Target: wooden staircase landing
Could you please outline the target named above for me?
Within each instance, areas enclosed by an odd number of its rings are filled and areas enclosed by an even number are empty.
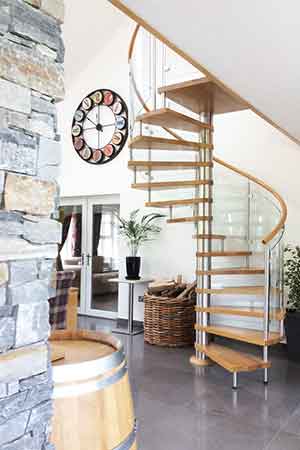
[[[214,82],[204,77],[202,78],[193,80],[161,87],[158,92],[161,94],[165,94],[167,98],[181,105],[194,112],[199,114],[203,112],[206,113],[212,112],[215,114],[221,114],[248,109],[248,107],[246,103],[232,96],[221,88]]]

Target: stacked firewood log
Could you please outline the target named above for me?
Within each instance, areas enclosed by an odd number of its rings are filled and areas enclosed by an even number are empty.
[[[158,280],[149,284],[148,291],[148,295],[153,295],[157,297],[162,297],[166,298],[182,300],[188,298],[194,298],[196,294],[196,282],[190,283],[184,283],[182,280],[182,276],[178,275],[176,280]]]

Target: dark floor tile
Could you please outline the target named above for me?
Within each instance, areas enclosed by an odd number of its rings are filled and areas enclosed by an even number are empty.
[[[236,392],[231,389],[232,377],[227,371],[218,366],[196,370],[189,364],[189,358],[193,351],[192,347],[174,349],[162,348],[145,343],[143,335],[131,336],[115,335],[123,342],[128,361],[129,373],[133,394],[138,425],[139,450],[300,450],[300,366],[287,361],[285,351],[281,348],[277,351],[272,352],[272,368],[270,372],[270,383],[266,387],[262,382],[262,371],[241,374],[239,378],[239,388]],[[83,319],[82,324],[93,329],[114,328],[114,322],[95,319]]]
[[[298,436],[284,432],[282,432],[266,446],[264,450],[299,450],[300,448],[300,439]]]
[[[290,417],[286,425],[286,426],[283,427],[283,431],[287,433],[294,434],[300,437],[300,408],[298,408]]]

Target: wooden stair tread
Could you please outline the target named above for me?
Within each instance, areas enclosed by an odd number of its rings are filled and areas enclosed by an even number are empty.
[[[207,185],[212,184],[212,180],[188,180],[184,181],[178,181],[156,182],[152,182],[138,183],[132,184],[132,188],[135,189],[139,189],[146,190],[150,189],[155,190],[168,189],[185,188],[203,185]]]
[[[236,268],[217,268],[209,270],[203,271],[197,271],[198,276],[199,275],[247,275],[260,274],[264,274],[264,270],[263,268],[259,268],[249,267],[251,268],[245,267],[238,267]]]
[[[184,161],[128,161],[128,169],[147,170],[163,170],[186,169],[192,169],[204,167],[212,167],[214,163],[210,162],[206,162]]]
[[[208,256],[215,257],[221,257],[240,256],[251,256],[253,252],[249,251],[212,251],[210,252],[197,252],[196,255],[198,257],[210,257]]]
[[[211,129],[211,127],[207,124],[171,109],[167,108],[163,108],[139,115],[136,119],[136,121],[141,121],[148,124],[164,127],[178,129],[186,131],[194,132],[198,132],[202,129]]]
[[[202,222],[212,220],[212,217],[206,216],[193,216],[191,217],[185,217],[170,219],[167,220],[167,223],[171,224],[172,223],[176,223],[195,222]]]
[[[145,206],[150,207],[156,207],[161,208],[173,206],[183,206],[193,204],[206,203],[213,202],[207,198],[189,198],[191,199],[173,200],[161,201],[147,202],[146,201]]]
[[[65,351],[60,346],[53,344],[55,343],[50,343],[50,353],[51,361],[52,363],[65,358]]]
[[[238,351],[229,348],[215,343],[211,343],[206,345],[195,344],[195,349],[202,352],[212,360],[230,372],[247,372],[262,368],[268,368],[271,366],[271,362],[264,362],[262,359],[252,355]]]
[[[272,345],[280,342],[280,333],[270,332],[268,339],[265,339],[263,331],[241,328],[226,326],[210,325],[212,326],[202,326],[198,324],[195,324],[195,329],[199,331],[204,331],[208,333],[236,340],[261,346]]]
[[[196,291],[198,293],[214,294],[216,295],[220,294],[221,295],[228,295],[226,294],[235,295],[264,295],[265,291],[265,290],[264,286],[237,286],[233,287],[228,287],[207,289],[203,289],[197,288]]]
[[[193,235],[193,239],[203,239],[214,240],[212,239],[221,240],[225,240],[226,238],[226,236],[225,235],[211,234],[195,234],[197,235]]]
[[[167,98],[197,113],[207,112],[212,112],[216,114],[220,114],[244,110],[248,108],[247,103],[240,100],[231,95],[214,82],[204,77],[202,78],[183,82],[161,87],[157,90],[161,94],[165,94]]]
[[[264,308],[257,308],[226,306],[216,306],[204,307],[196,306],[195,309],[196,312],[206,312],[212,314],[217,314],[232,315],[245,317],[249,317],[264,318]],[[277,308],[270,310],[270,317],[275,320],[283,320],[285,316],[284,311]]]
[[[147,150],[145,149],[158,150],[185,151],[197,151],[205,149],[208,150],[212,150],[214,145],[189,141],[182,139],[181,140],[149,136],[140,135],[135,137],[129,141],[129,148],[139,150],[137,149]]]

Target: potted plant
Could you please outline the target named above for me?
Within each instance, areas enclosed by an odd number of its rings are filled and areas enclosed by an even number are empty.
[[[285,320],[285,326],[287,341],[287,346],[289,359],[296,361],[300,361],[300,246],[293,247],[289,245],[285,249],[285,261],[284,265],[285,269],[285,285],[288,289],[287,312]]]
[[[140,279],[139,275],[141,262],[141,258],[137,254],[140,246],[146,242],[151,240],[161,232],[161,228],[153,222],[165,216],[160,214],[152,213],[142,216],[140,221],[138,217],[140,209],[138,209],[131,212],[128,220],[117,216],[120,223],[120,233],[126,240],[131,253],[131,256],[126,257],[126,264],[127,274],[126,279],[133,280]]]

